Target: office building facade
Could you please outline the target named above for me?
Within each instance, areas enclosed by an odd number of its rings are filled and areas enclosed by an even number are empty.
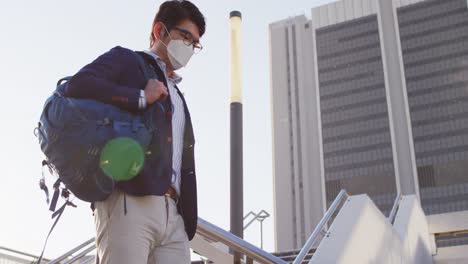
[[[312,9],[312,19],[300,16],[276,22],[270,25],[272,115],[276,246],[278,250],[289,250],[301,247],[340,190],[345,189],[351,194],[367,193],[384,214],[388,214],[398,192],[418,195],[426,214],[441,214],[468,210],[468,161],[468,116],[468,25],[468,13],[466,0],[343,0]]]

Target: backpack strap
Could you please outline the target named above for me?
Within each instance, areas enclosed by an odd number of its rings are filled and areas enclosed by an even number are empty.
[[[56,218],[48,234],[44,243],[43,249],[38,259],[35,263],[40,264],[43,257],[48,240],[52,232],[56,226],[64,211],[67,206],[78,207],[69,200],[69,196],[70,192],[66,189],[63,189],[60,193],[60,186],[61,180],[57,179],[53,186],[54,190],[53,198],[50,202],[49,210],[53,212],[52,219]],[[44,160],[42,162],[42,177],[39,182],[40,188],[45,191],[46,196],[46,200],[49,204],[49,192],[47,187],[45,183],[44,168],[46,165],[48,168],[50,173],[52,174],[53,170],[48,161]],[[57,210],[55,211],[58,199],[61,192],[62,197],[66,200],[64,204]]]
[[[45,182],[44,167],[46,166],[50,169],[48,162],[49,161],[43,160],[42,163],[42,176],[39,182],[39,185],[40,189],[44,191],[46,196],[46,203],[49,204],[49,191],[47,186]]]
[[[72,77],[73,76],[69,76],[65,77],[61,79],[57,82],[57,86],[59,86],[65,81],[69,81]]]
[[[53,212],[55,211],[57,202],[60,194],[60,185],[61,181],[59,177],[55,182],[53,186],[54,192],[52,198],[52,200],[50,200],[49,195],[49,191],[47,186],[45,182],[44,167],[48,168],[50,174],[53,174],[53,170],[48,161],[43,159],[42,164],[42,176],[39,182],[39,186],[41,190],[43,190],[46,196],[46,201],[48,205],[49,203],[49,210]],[[63,189],[62,194],[63,197],[67,199],[69,195],[69,191],[65,189]]]
[[[62,82],[68,82],[72,77],[73,76],[68,76],[63,78],[62,78],[59,80],[58,81],[56,87],[57,85],[57,88],[54,93],[58,96],[63,97],[64,97],[63,91],[61,89],[57,89],[64,83]]]
[[[51,201],[50,203],[49,210],[53,212],[55,211],[57,202],[59,197],[60,191],[60,186],[61,180],[59,179],[57,179],[53,186],[54,190],[53,196]]]
[[[166,87],[167,87],[167,81],[163,72],[151,56],[151,55],[146,54],[145,52],[137,51],[135,53],[138,60],[140,69],[142,72],[146,80],[152,79],[155,75],[162,80]]]
[[[67,206],[71,206],[75,207],[77,206],[67,200],[57,211],[52,214],[52,219],[56,217],[56,218],[47,236],[44,244],[43,249],[38,259],[35,263],[37,264],[41,264],[41,261],[43,257],[48,240],[50,236],[50,235],[56,226],[66,207]]]
[[[139,67],[145,77],[146,80],[156,77],[163,82],[166,87],[168,87],[167,81],[164,73],[159,66],[152,56],[144,52],[138,51],[134,53],[138,59]],[[166,108],[167,109],[173,110],[169,98],[164,101],[158,100],[152,104],[150,104],[144,112],[147,120],[153,120],[153,115],[155,111],[155,108],[159,108],[165,113],[167,112]],[[155,128],[148,121],[147,127],[151,129]]]

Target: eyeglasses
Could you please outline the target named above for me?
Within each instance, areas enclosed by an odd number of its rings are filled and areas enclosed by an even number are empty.
[[[200,43],[200,42],[194,40],[193,35],[187,30],[178,27],[174,27],[172,28],[180,32],[183,38],[183,43],[188,46],[193,46],[194,52],[196,54],[200,52],[203,48],[203,47]]]

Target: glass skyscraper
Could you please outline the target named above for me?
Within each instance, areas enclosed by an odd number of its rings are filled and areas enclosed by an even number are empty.
[[[467,2],[463,0],[433,0],[416,3],[412,5],[401,7],[397,10],[401,44],[413,135],[421,201],[425,214],[438,214],[457,211],[468,210],[468,15]]]

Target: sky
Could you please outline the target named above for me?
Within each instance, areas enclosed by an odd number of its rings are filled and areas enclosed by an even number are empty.
[[[45,100],[53,91],[58,79],[71,75],[101,54],[118,45],[135,50],[147,50],[152,21],[161,1],[85,0],[78,1],[60,0],[27,1],[23,0],[0,0],[0,83],[2,99],[0,105],[0,147],[0,162],[2,170],[0,186],[0,246],[39,255],[52,222],[44,194],[38,187],[43,156],[33,131],[37,124]],[[244,214],[265,210],[273,216],[264,220],[264,248],[268,251],[274,251],[272,144],[270,88],[270,66],[268,25],[273,22],[302,14],[310,19],[310,8],[327,3],[332,0],[197,0],[192,0],[206,17],[207,29],[201,41],[204,47],[202,52],[194,56],[187,67],[178,72],[184,79],[179,86],[184,93],[192,116],[196,140],[195,151],[198,193],[199,216],[229,231],[230,216],[229,203],[230,179],[229,146],[229,11],[237,10],[242,13],[242,54],[244,137]],[[49,241],[45,256],[52,259],[94,236],[94,223],[89,204],[78,201],[78,208],[67,208]],[[260,246],[260,223],[253,223],[244,233],[245,240]]]

